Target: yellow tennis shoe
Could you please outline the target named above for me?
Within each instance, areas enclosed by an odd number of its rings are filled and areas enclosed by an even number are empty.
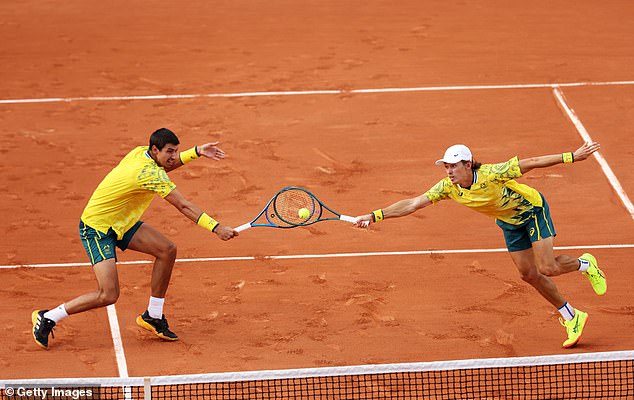
[[[568,339],[563,342],[563,348],[571,348],[576,346],[581,336],[585,325],[588,318],[588,314],[579,310],[575,309],[575,315],[573,319],[569,321],[566,321],[561,318],[559,319],[562,326],[566,328]]]
[[[605,275],[601,269],[599,269],[597,262],[594,256],[588,253],[584,253],[584,254],[578,258],[589,262],[590,266],[587,271],[583,273],[589,280],[594,290],[597,295],[602,295],[606,293],[607,289],[607,280]]]

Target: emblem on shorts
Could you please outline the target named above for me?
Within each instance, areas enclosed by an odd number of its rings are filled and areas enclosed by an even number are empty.
[[[535,228],[530,228],[529,233],[530,236],[533,236],[535,232]]]
[[[103,249],[104,253],[111,254],[112,250],[111,251],[111,247],[108,243],[107,245],[105,245]]]

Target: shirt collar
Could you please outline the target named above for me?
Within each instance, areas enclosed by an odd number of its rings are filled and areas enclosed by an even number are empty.
[[[462,189],[465,189],[470,190],[473,185],[477,183],[478,177],[477,173],[474,169],[472,172],[473,173],[473,177],[472,184],[467,188],[463,188],[460,184],[456,185]]]

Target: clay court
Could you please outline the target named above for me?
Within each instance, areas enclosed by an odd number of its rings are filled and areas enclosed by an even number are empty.
[[[491,1],[324,1],[303,3],[285,1],[177,2],[16,1],[1,5],[0,121],[2,125],[0,216],[4,222],[0,244],[1,379],[144,376],[601,352],[634,349],[634,268],[634,215],[622,199],[634,196],[632,133],[634,129],[634,24],[634,8],[629,1],[595,2],[534,1],[529,4]],[[182,193],[225,225],[236,226],[252,220],[276,191],[292,184],[309,189],[334,210],[355,216],[422,193],[446,175],[434,163],[451,143],[466,143],[480,162],[492,162],[575,150],[584,140],[580,129],[602,144],[600,154],[623,190],[594,157],[584,162],[533,171],[520,180],[545,194],[557,231],[556,254],[594,253],[609,278],[608,294],[598,298],[581,274],[571,273],[554,279],[565,298],[591,315],[578,348],[565,351],[560,346],[566,335],[555,310],[519,277],[495,222],[447,200],[406,218],[389,220],[363,231],[343,222],[326,222],[291,230],[252,228],[226,244],[189,221],[158,197],[142,218],[178,245],[178,257],[164,311],[180,341],[166,344],[136,326],[135,318],[147,305],[152,260],[134,252],[119,253],[121,293],[116,312],[125,364],[118,363],[106,308],[71,316],[58,324],[48,352],[36,346],[31,336],[30,313],[36,308],[51,308],[97,286],[88,262],[77,233],[78,220],[94,188],[131,148],[146,144],[151,131],[166,126],[178,134],[183,148],[218,140],[229,157],[221,162],[199,160],[169,174]]]

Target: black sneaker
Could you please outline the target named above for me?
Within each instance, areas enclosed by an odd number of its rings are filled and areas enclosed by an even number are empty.
[[[174,341],[178,340],[178,336],[176,334],[169,330],[169,326],[167,321],[164,315],[159,319],[150,317],[147,309],[143,314],[137,317],[136,321],[139,326],[152,332],[157,335],[161,339],[170,341]]]
[[[49,310],[36,310],[32,312],[33,335],[34,339],[38,345],[45,349],[48,349],[48,337],[50,333],[54,339],[53,329],[56,324],[53,320],[44,317],[44,314]]]

